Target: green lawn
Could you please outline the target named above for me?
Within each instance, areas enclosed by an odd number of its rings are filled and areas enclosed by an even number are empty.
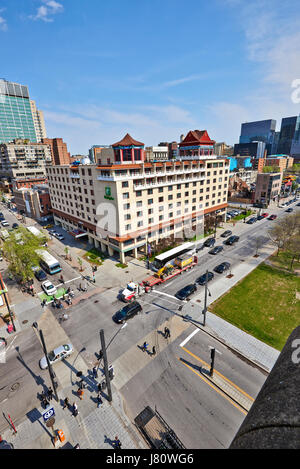
[[[226,294],[210,306],[209,310],[248,333],[278,350],[282,349],[289,335],[295,327],[299,325],[300,321],[300,301],[296,299],[296,291],[300,292],[300,278],[293,274],[282,271],[262,263],[261,265],[257,268],[234,287]]]
[[[83,257],[89,262],[96,265],[101,266],[105,258],[103,253],[102,253],[95,248],[93,248],[87,252]]]

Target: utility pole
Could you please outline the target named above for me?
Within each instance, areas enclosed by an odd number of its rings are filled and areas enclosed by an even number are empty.
[[[0,288],[4,297],[6,306],[9,313],[10,318],[12,323],[14,332],[16,332],[15,323],[14,325],[13,315],[8,302],[6,294],[7,292],[6,286],[5,288],[3,280],[1,273],[0,274]]]
[[[58,403],[58,399],[57,390],[58,384],[54,379],[56,375],[55,374],[53,371],[52,367],[49,360],[47,351],[43,335],[42,330],[39,330],[41,340],[43,348],[47,363],[50,377],[52,384],[56,400]]]
[[[101,349],[103,354],[104,368],[105,378],[107,389],[108,397],[108,401],[111,402],[112,402],[112,394],[110,380],[108,365],[106,350],[104,334],[104,330],[102,329],[101,328],[100,333]]]

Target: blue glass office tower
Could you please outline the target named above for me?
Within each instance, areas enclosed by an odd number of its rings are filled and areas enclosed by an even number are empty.
[[[239,141],[240,144],[245,143],[251,143],[255,141],[265,142],[267,151],[267,155],[272,153],[272,147],[274,140],[276,125],[276,120],[271,119],[267,120],[258,121],[243,123],[241,126],[241,133]]]
[[[6,143],[18,138],[24,139],[28,139],[32,142],[37,142],[37,138],[31,109],[29,96],[28,87],[15,83],[0,79],[0,143]]]
[[[295,116],[282,119],[280,134],[277,149],[277,153],[290,155],[292,156],[296,156],[300,154],[300,116]]]

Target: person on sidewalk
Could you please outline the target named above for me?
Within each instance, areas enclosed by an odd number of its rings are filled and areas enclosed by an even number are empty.
[[[75,418],[79,413],[77,404],[74,402],[73,405],[73,414]]]
[[[103,401],[101,397],[100,393],[98,393],[97,398],[97,408],[100,408],[103,403]]]
[[[95,379],[97,379],[98,375],[97,371],[97,367],[95,365],[92,370],[94,380]]]
[[[83,398],[84,390],[81,388],[80,387],[77,391],[78,397],[81,399],[79,400],[83,400]]]
[[[151,356],[157,355],[156,354],[156,347],[154,346],[153,345],[152,350]]]
[[[119,436],[115,436],[115,439],[113,443],[116,450],[117,449],[121,449],[122,444],[121,443],[118,437]]]
[[[144,353],[144,351],[148,351],[148,346],[150,345],[146,342],[144,342],[142,347],[143,351]]]
[[[51,401],[53,397],[53,391],[51,387],[49,389],[48,387],[47,394],[50,401]]]
[[[44,308],[46,306],[47,300],[45,299],[43,299],[42,304],[42,308]]]
[[[164,338],[170,338],[170,332],[169,328],[165,327],[164,332]]]
[[[64,400],[64,402],[63,411],[67,406],[68,410],[70,406],[69,399],[67,396]]]

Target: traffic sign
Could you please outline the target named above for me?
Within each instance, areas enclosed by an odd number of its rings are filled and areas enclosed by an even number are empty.
[[[42,413],[43,418],[44,422],[46,422],[51,418],[55,416],[55,412],[54,407],[48,406]]]

